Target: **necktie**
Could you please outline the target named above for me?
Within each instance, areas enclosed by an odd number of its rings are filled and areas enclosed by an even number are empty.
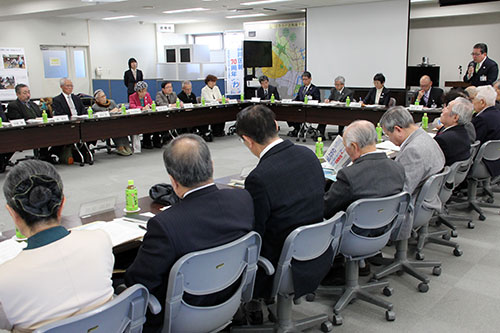
[[[264,91],[264,96],[267,96],[268,95],[268,91],[266,88]]]
[[[76,116],[77,114],[76,108],[71,97],[71,95],[67,95],[67,102],[70,109],[71,115]]]
[[[476,65],[475,72],[477,73],[480,68],[480,63],[477,63]]]
[[[428,93],[424,94],[423,99],[425,105],[426,105],[428,101],[428,97],[427,94]]]

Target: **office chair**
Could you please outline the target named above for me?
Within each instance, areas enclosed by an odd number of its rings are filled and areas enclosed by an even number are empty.
[[[333,327],[326,314],[322,314],[296,321],[292,320],[292,304],[295,292],[294,289],[292,271],[292,260],[305,261],[311,261],[321,256],[330,248],[332,248],[334,256],[337,252],[343,225],[345,222],[345,213],[339,212],[329,220],[314,224],[299,227],[290,233],[286,239],[276,269],[276,274],[274,267],[267,259],[261,258],[260,262],[268,275],[274,274],[273,285],[271,295],[272,299],[277,296],[276,314],[271,315],[277,320],[275,322],[267,325],[233,327],[230,332],[288,332],[301,331],[321,324],[321,330],[325,332],[331,331]]]
[[[321,135],[320,134],[318,130],[309,123],[305,122],[301,124],[300,129],[297,133],[296,141],[299,142],[301,137],[302,137],[302,142],[306,142],[307,140],[307,135],[309,134],[313,140],[314,141],[316,141],[317,137]]]
[[[221,330],[231,323],[233,316],[237,311],[241,302],[251,301],[261,244],[261,237],[255,232],[250,232],[244,236],[230,243],[210,249],[186,254],[175,263],[170,272],[166,296],[164,324],[162,332],[180,332],[184,333],[205,332],[216,332]],[[211,306],[196,306],[188,304],[183,298],[184,293],[197,296],[209,295],[223,290],[233,285],[240,280],[238,288],[229,299],[220,304]]]
[[[446,230],[429,231],[429,223],[424,223],[417,232],[417,246],[416,259],[423,260],[424,256],[422,252],[425,245],[428,242],[450,247],[454,247],[453,254],[456,256],[460,256],[464,253],[459,247],[458,243],[450,241],[450,233]],[[448,172],[445,177],[441,187],[438,193],[441,203],[441,211],[445,211],[445,203],[448,201],[455,186],[454,181],[458,169],[463,166],[468,164],[469,160],[455,162],[451,167],[447,168]],[[455,237],[457,232],[454,228],[451,232],[455,231]]]
[[[388,107],[391,107],[396,106],[397,102],[395,98],[393,97],[391,97],[388,104]]]
[[[130,287],[108,302],[93,310],[48,324],[41,327],[34,331],[34,333],[56,333],[79,332],[106,332],[129,333],[141,333],[143,325],[146,320],[146,310],[149,304],[150,311],[155,314],[159,313],[161,306],[155,299],[151,300],[147,289],[142,284],[137,284]]]
[[[374,281],[363,285],[359,285],[359,265],[367,258],[372,257],[380,252],[386,245],[394,228],[407,211],[411,196],[406,191],[398,194],[382,198],[360,199],[351,204],[346,211],[347,218],[342,234],[339,252],[346,258],[345,273],[346,286],[337,287],[320,287],[317,291],[335,294],[340,294],[341,296],[334,306],[334,324],[338,325],[342,323],[341,311],[356,298],[386,309],[386,320],[391,321],[395,320],[392,304],[372,295],[368,291],[384,287],[383,292],[386,296],[392,295],[392,288],[388,287],[388,281]],[[380,229],[384,230],[375,236],[357,234],[356,230]],[[353,230],[353,226],[360,228]]]
[[[416,268],[433,267],[433,274],[437,276],[441,275],[441,262],[435,261],[410,261],[407,254],[408,248],[408,237],[395,241],[396,250],[393,262],[372,276],[374,280],[378,280],[390,274],[398,272],[406,272],[422,282],[418,286],[419,292],[427,292],[429,288],[428,284],[430,281],[428,277],[418,271]],[[428,223],[434,213],[434,209],[428,209],[425,204],[427,202],[432,202],[437,196],[446,176],[450,172],[447,166],[443,173],[436,174],[428,178],[422,187],[415,201],[414,208],[410,203],[409,211],[403,223],[412,223],[412,229],[417,230],[424,225]]]

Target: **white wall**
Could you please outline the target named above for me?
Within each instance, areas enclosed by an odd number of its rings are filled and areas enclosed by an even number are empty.
[[[408,64],[413,65],[420,64],[423,56],[429,57],[429,62],[441,66],[440,77],[440,86],[444,88],[444,81],[453,81],[460,80],[458,67],[460,64],[465,72],[467,64],[472,60],[470,55],[473,45],[480,42],[488,44],[488,55],[494,60],[500,62],[500,42],[499,38],[500,24],[500,13],[491,14],[434,18],[429,19],[413,20],[410,23],[409,46],[409,53]]]

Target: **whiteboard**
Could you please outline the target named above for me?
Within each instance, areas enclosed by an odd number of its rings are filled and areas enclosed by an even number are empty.
[[[385,85],[390,88],[405,88],[406,78],[409,12],[409,0],[391,0],[375,2],[307,8],[306,47],[306,69],[311,72],[314,85],[322,86],[333,86],[335,77],[342,74],[346,79],[346,87],[373,87],[373,76],[377,73],[383,73],[386,79]]]

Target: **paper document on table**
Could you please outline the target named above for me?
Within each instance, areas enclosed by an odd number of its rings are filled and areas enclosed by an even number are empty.
[[[143,237],[146,231],[146,230],[140,228],[138,224],[127,222],[122,219],[116,219],[109,222],[104,222],[102,221],[86,224],[72,229],[75,230],[102,230],[106,232],[110,236],[113,247],[142,237]]]
[[[27,246],[27,242],[18,242],[12,239],[9,239],[4,241],[0,242],[0,265],[4,263],[9,260],[13,259],[15,257]]]
[[[345,149],[342,138],[339,134],[332,143],[324,155],[324,159],[331,165],[336,174],[342,168],[349,164],[350,158]]]
[[[376,148],[385,150],[400,151],[400,147],[395,145],[391,141],[387,140],[380,143],[376,144]]]

